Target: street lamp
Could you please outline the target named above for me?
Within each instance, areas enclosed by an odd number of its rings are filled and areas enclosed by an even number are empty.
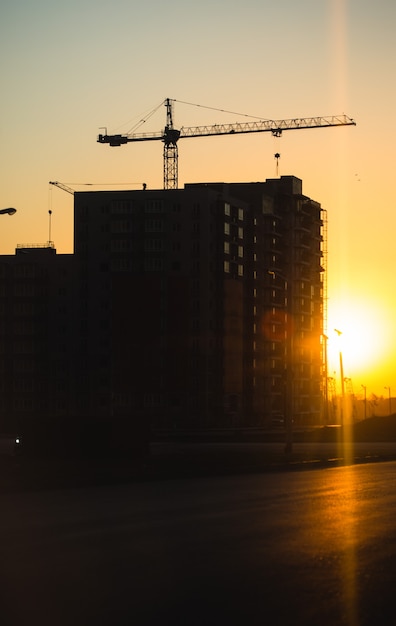
[[[329,422],[329,417],[328,394],[328,350],[327,346],[328,340],[328,336],[323,333],[322,336],[323,340],[324,352],[324,378],[323,382],[324,398],[324,422],[327,426]]]
[[[0,209],[0,214],[4,214],[13,215],[18,211],[14,208],[3,208],[5,209]]]
[[[293,328],[293,307],[291,285],[291,281],[278,272],[268,270],[268,272],[273,278],[280,277],[284,282],[284,286],[286,294],[286,332],[285,336],[286,344],[286,394],[285,419],[285,454],[291,454],[293,446],[293,423],[294,401],[293,361],[294,355]]]
[[[366,421],[367,415],[367,386],[366,386],[362,384],[361,387],[363,388],[364,392],[364,418]]]
[[[345,390],[345,384],[343,366],[343,359],[341,347],[340,345],[339,354],[340,371],[341,385],[341,397],[342,395],[341,404],[341,425],[343,425],[344,419],[344,412]],[[334,332],[336,332],[339,338],[342,335],[342,331],[335,329],[334,328]]]

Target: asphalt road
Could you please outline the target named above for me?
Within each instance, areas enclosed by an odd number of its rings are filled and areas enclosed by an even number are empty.
[[[305,472],[277,472],[264,474],[165,480],[127,485],[4,494],[0,495],[0,614],[2,626],[141,625],[234,625],[375,626],[396,624],[395,586],[396,576],[396,461],[322,469]]]

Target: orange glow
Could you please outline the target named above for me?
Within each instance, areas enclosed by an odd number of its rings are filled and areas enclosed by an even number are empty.
[[[370,393],[375,393],[380,396],[384,394],[384,385],[390,385],[392,381],[388,382],[389,376],[393,374],[391,368],[392,353],[389,333],[390,323],[387,319],[385,307],[381,308],[379,303],[373,303],[367,299],[349,301],[344,297],[341,303],[329,308],[328,337],[328,375],[340,378],[340,351],[342,354],[344,377],[351,378],[356,395],[361,392],[361,386],[369,381]],[[342,332],[339,337],[334,328]]]
[[[2,117],[0,153],[0,207],[16,207],[18,212],[12,219],[0,217],[0,254],[13,254],[17,244],[46,242],[48,234],[48,209],[52,210],[52,238],[59,254],[73,251],[73,197],[59,189],[48,190],[48,180],[59,180],[79,191],[88,189],[80,183],[115,185],[127,183],[134,189],[146,182],[148,189],[162,189],[162,142],[145,142],[117,148],[97,145],[96,137],[105,125],[110,133],[128,132],[134,123],[144,120],[144,132],[157,132],[164,128],[166,114],[162,105],[152,117],[146,114],[167,97],[179,99],[175,108],[175,127],[232,123],[250,118],[271,119],[347,114],[357,121],[357,127],[295,131],[276,139],[265,133],[183,140],[179,146],[179,187],[194,182],[251,182],[291,174],[303,180],[303,194],[321,203],[328,215],[329,375],[339,374],[335,328],[343,331],[345,375],[353,379],[355,394],[366,384],[368,394],[386,395],[385,385],[396,395],[396,351],[394,272],[396,261],[395,233],[394,148],[396,140],[394,61],[396,53],[394,2],[375,3],[339,0],[311,3],[311,11],[302,11],[300,4],[289,0],[282,3],[234,3],[225,20],[223,3],[171,3],[159,3],[154,13],[150,3],[139,3],[139,23],[150,26],[150,43],[147,47],[147,28],[141,27],[130,38],[130,23],[136,20],[136,3],[122,3],[123,19],[117,19],[117,11],[97,11],[97,2],[90,0],[49,11],[50,2],[27,3],[29,19],[18,2],[8,2],[2,16]],[[178,36],[164,52],[163,34],[174,30],[174,15],[178,14]],[[177,63],[178,72],[163,72],[162,60],[170,65]],[[263,38],[263,23],[271,25]],[[183,102],[198,103],[199,107],[186,106]],[[144,64],[140,59],[140,51],[145,49]]]

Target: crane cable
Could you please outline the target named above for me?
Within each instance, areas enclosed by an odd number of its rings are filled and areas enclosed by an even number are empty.
[[[161,101],[161,103],[151,110],[146,114],[142,116],[139,116],[140,119],[132,125],[132,126],[127,132],[127,134],[135,132],[140,126],[146,123],[146,121],[150,119],[158,110],[164,103],[164,101]],[[116,131],[123,126],[130,123],[137,118],[135,117],[134,117],[125,122],[117,127],[115,130]]]
[[[236,112],[217,108],[203,105],[186,102],[173,99],[172,101],[191,106],[194,106],[199,108],[203,108],[220,112],[246,117],[254,119],[258,119],[262,121],[264,121],[262,117],[255,116]],[[269,121],[273,121],[271,120],[266,120]]]
[[[263,121],[262,117],[250,115],[209,106],[193,103],[182,101],[175,99],[171,99],[172,102],[177,102],[177,103],[204,109],[216,111],[229,114],[235,115],[252,119],[257,119]],[[163,100],[155,107],[146,114],[138,117],[141,118],[129,128],[126,132],[126,134],[132,134],[135,132],[151,118],[164,104],[166,100]],[[118,126],[115,130],[116,131],[122,127],[136,119],[135,117],[122,124]]]
[[[138,185],[143,184],[139,181],[137,182],[124,182],[104,183],[73,183],[67,182],[69,183],[63,183],[64,185],[73,186],[99,186],[128,185]]]

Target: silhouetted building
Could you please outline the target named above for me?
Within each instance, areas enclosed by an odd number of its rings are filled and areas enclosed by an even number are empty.
[[[323,359],[322,349],[323,315],[322,249],[323,231],[322,211],[319,204],[302,195],[302,182],[294,177],[283,177],[265,183],[205,184],[186,185],[182,190],[83,192],[75,194],[75,251],[78,310],[79,357],[76,363],[76,405],[78,413],[99,416],[134,416],[155,426],[264,425],[282,417],[285,411],[287,357],[293,349],[293,413],[296,424],[319,423],[322,399]]]
[[[323,214],[320,205],[302,194],[302,181],[289,176],[260,183],[190,184],[179,190],[77,192],[74,197],[74,255],[57,255],[51,242],[43,246],[19,246],[15,255],[0,255],[0,432],[41,421],[43,432],[54,424],[101,423],[103,435],[127,439],[140,427],[199,427],[239,425],[267,425],[282,420],[291,401],[295,424],[321,424],[323,370]]]
[[[0,431],[19,429],[46,415],[56,419],[74,414],[73,394],[75,353],[74,346],[74,299],[73,294],[74,260],[73,255],[57,255],[52,242],[41,245],[20,245],[16,250],[16,255],[0,255]]]

